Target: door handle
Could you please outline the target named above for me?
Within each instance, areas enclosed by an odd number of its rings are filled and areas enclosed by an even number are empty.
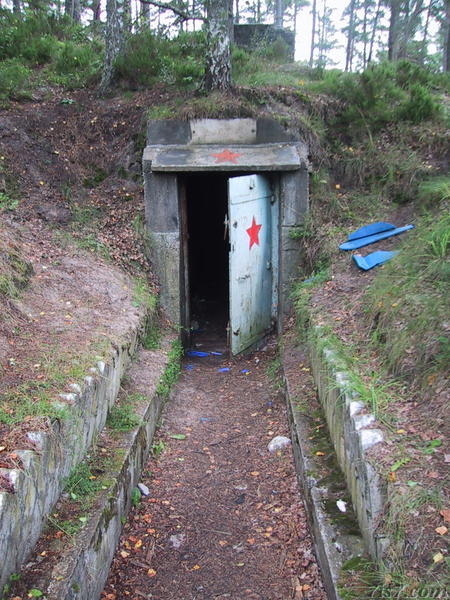
[[[238,281],[242,281],[251,277],[249,276],[251,275],[247,274],[246,275],[238,277],[237,278]]]

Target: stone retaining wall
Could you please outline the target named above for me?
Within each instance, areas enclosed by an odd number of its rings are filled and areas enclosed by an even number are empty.
[[[109,409],[115,401],[123,374],[136,348],[140,330],[144,325],[145,318],[142,314],[140,323],[134,330],[129,332],[128,339],[115,348],[108,360],[98,360],[81,384],[71,383],[71,393],[61,394],[61,406],[68,414],[64,418],[49,425],[49,430],[27,433],[37,451],[16,449],[16,453],[21,462],[21,467],[13,470],[0,469],[0,473],[6,477],[14,487],[14,493],[0,492],[0,555],[2,559],[0,578],[0,591],[7,582],[11,574],[17,572],[32,550],[40,534],[46,518],[61,493],[64,479],[83,458],[96,435],[104,426]]]
[[[345,476],[366,548],[375,561],[380,561],[385,551],[388,540],[377,532],[377,526],[383,513],[386,500],[385,484],[368,458],[367,451],[376,444],[383,443],[383,432],[376,427],[375,418],[351,390],[346,373],[340,370],[336,355],[329,349],[323,349],[313,340],[310,347],[312,369],[318,389],[319,398],[324,411],[331,439],[335,449],[338,462]]]

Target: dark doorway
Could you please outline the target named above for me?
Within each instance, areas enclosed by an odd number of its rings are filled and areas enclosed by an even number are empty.
[[[190,325],[194,343],[201,337],[203,344],[209,340],[214,346],[215,341],[225,341],[229,316],[229,244],[227,223],[228,201],[228,177],[216,172],[215,174],[190,174],[185,180],[187,251],[190,315]]]

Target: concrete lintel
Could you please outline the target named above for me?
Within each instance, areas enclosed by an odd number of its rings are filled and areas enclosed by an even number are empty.
[[[155,172],[177,172],[214,171],[225,172],[236,171],[240,172],[245,171],[257,172],[262,171],[291,171],[300,169],[303,165],[303,161],[301,157],[296,144],[288,143],[273,143],[275,144],[247,145],[236,144],[230,145],[225,145],[171,146],[147,146],[144,151],[144,164],[151,160],[151,169]]]

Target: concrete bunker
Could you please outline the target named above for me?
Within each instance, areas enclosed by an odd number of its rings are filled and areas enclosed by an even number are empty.
[[[216,337],[228,340],[232,353],[236,354],[255,344],[276,324],[279,330],[288,311],[290,285],[297,272],[300,258],[297,244],[290,234],[292,230],[302,224],[308,205],[308,166],[306,145],[274,121],[266,119],[237,119],[223,120],[204,119],[187,121],[150,121],[148,128],[148,137],[143,159],[144,170],[146,223],[150,234],[153,266],[159,279],[161,306],[173,322],[181,326],[187,344],[191,330],[206,325]]]

